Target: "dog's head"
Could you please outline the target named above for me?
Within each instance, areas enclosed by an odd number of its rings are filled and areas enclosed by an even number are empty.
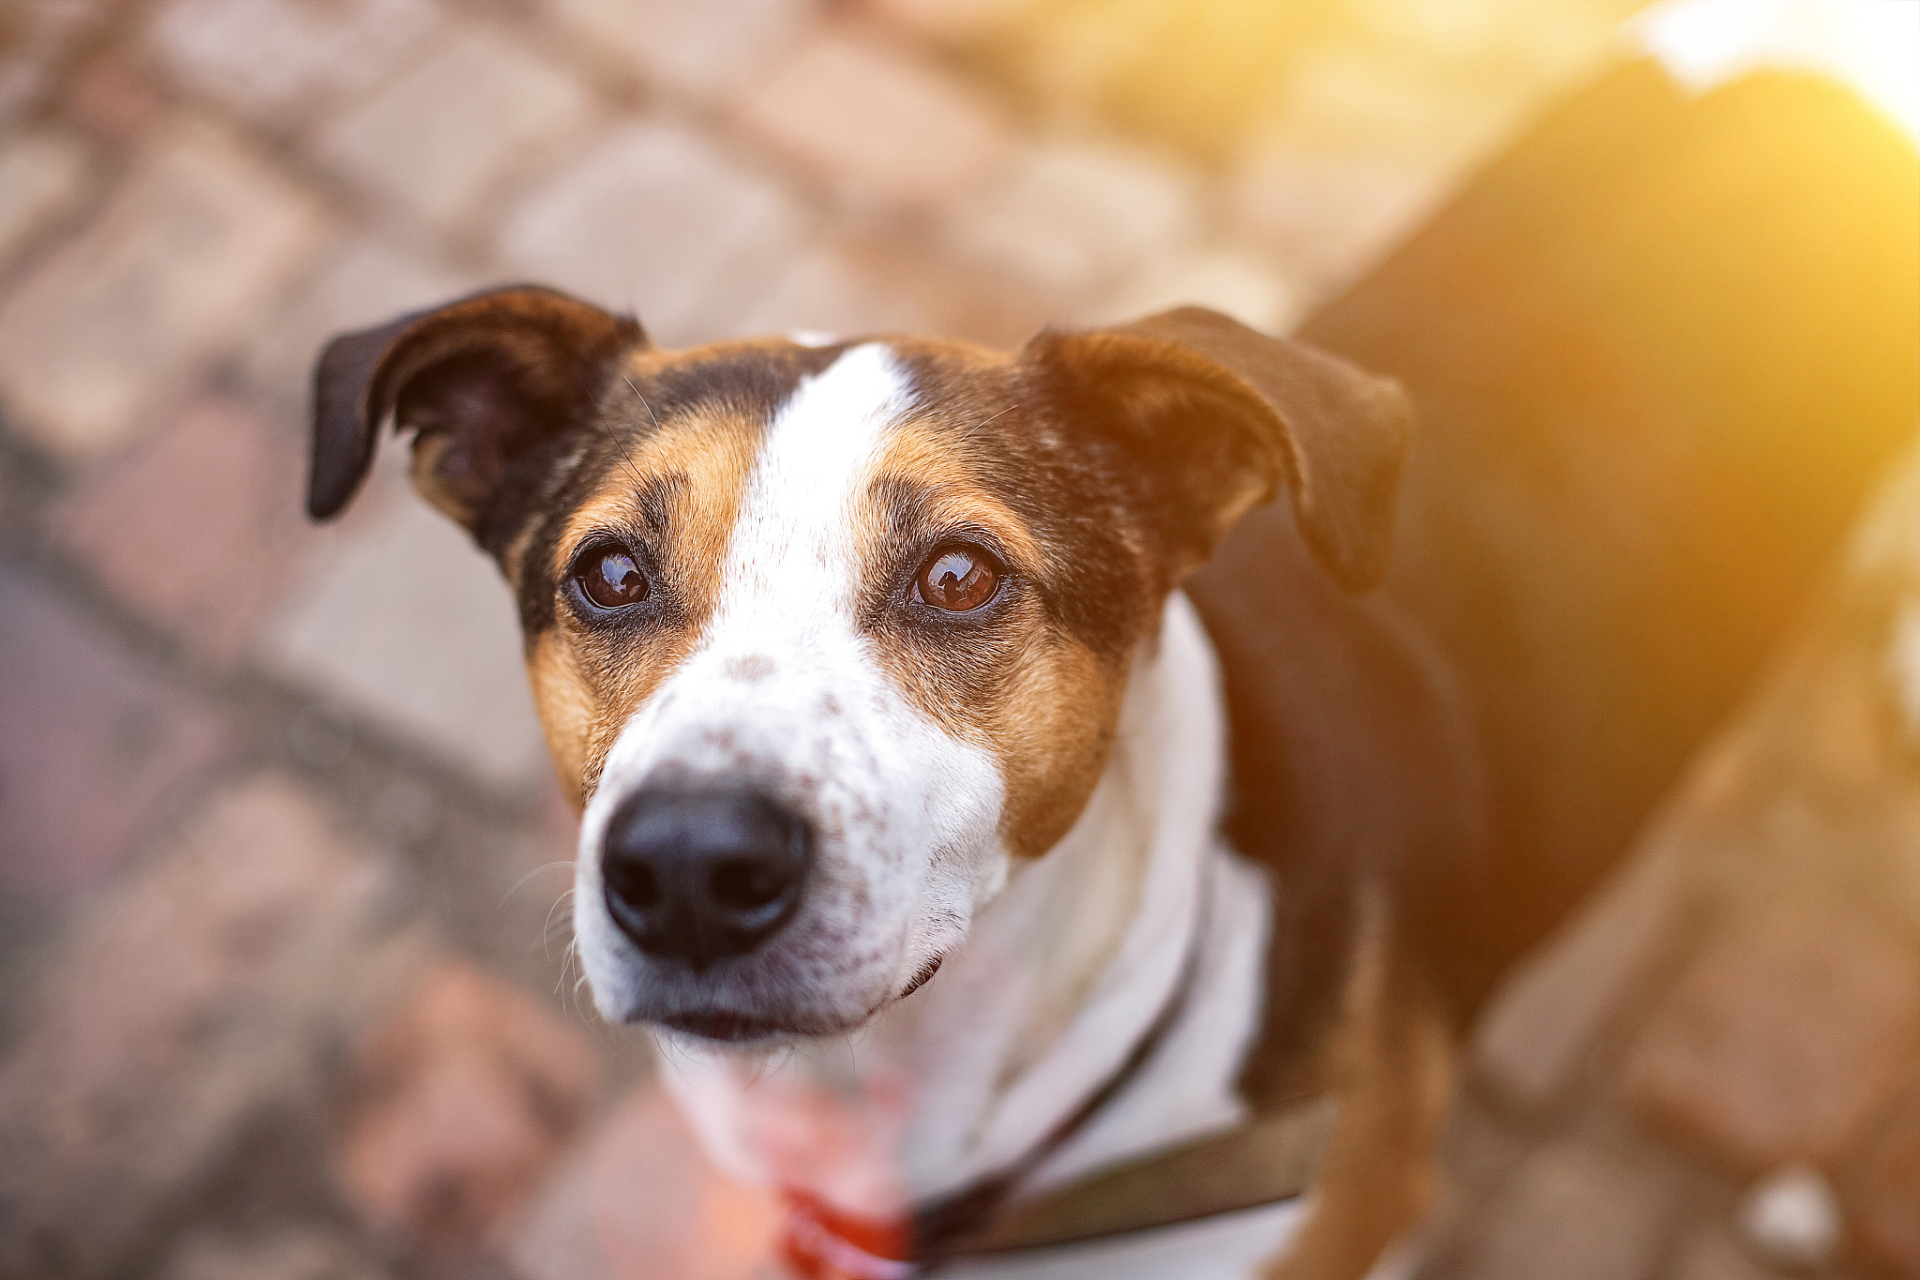
[[[1397,389],[1332,358],[1193,308],[1094,333],[1046,333],[1011,355],[953,342],[893,338],[816,347],[769,339],[663,352],[634,323],[550,290],[520,287],[480,295],[331,342],[317,369],[311,515],[338,513],[365,475],[384,419],[412,432],[415,486],[493,554],[518,597],[528,668],[554,761],[584,819],[574,920],[586,971],[604,1015],[735,1041],[848,1030],[928,977],[1017,860],[1042,857],[1076,820],[1105,764],[1130,661],[1175,586],[1240,514],[1286,484],[1305,539],[1336,578],[1357,589],[1379,575],[1408,412]]]

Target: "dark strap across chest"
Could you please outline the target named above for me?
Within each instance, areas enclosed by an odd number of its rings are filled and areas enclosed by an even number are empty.
[[[985,1227],[951,1240],[931,1256],[941,1262],[1103,1240],[1285,1202],[1306,1193],[1315,1179],[1334,1119],[1334,1099],[1323,1095],[1253,1119],[1233,1131],[1204,1138],[1092,1174],[1067,1185],[1008,1206]]]
[[[1131,1085],[1155,1055],[1184,1014],[1199,970],[1207,919],[1204,913],[1190,940],[1174,986],[1155,1017],[1114,1072],[1078,1106],[1013,1163],[941,1197],[915,1207],[911,1231],[916,1256],[924,1259],[947,1256],[950,1242],[970,1236],[988,1224],[1023,1182]]]

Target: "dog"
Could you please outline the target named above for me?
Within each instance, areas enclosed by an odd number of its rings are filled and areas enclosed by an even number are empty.
[[[1912,150],[1832,85],[1763,73],[1692,98],[1652,63],[1629,64],[1567,101],[1289,343],[1192,308],[1093,333],[1044,333],[1013,354],[922,338],[739,342],[666,353],[631,320],[537,287],[499,290],[335,340],[317,369],[310,514],[337,514],[367,470],[384,419],[412,432],[415,486],[495,557],[519,601],[528,668],[556,766],[583,818],[575,914],[581,956],[602,1014],[658,1027],[669,1081],[719,1166],[786,1195],[788,1266],[809,1276],[1357,1277],[1376,1267],[1427,1206],[1456,1037],[1504,971],[1610,863],[1791,622],[1871,478],[1920,418]],[[1704,325],[1681,301],[1738,296]]]
[[[658,1029],[671,1086],[721,1169],[781,1191],[791,1209],[783,1250],[798,1275],[1021,1274],[1022,1258],[1079,1256],[1095,1275],[1248,1275],[1361,1276],[1425,1206],[1449,1067],[1445,1014],[1403,945],[1391,885],[1357,848],[1346,866],[1351,917],[1319,1015],[1267,1035],[1275,936],[1285,932],[1269,878],[1221,839],[1229,728],[1213,641],[1180,588],[1244,515],[1284,492],[1304,572],[1330,593],[1362,592],[1381,577],[1410,412],[1399,388],[1344,361],[1193,307],[1098,331],[1042,333],[1015,353],[903,335],[818,344],[771,338],[661,351],[634,321],[549,289],[496,289],[332,341],[318,364],[310,512],[338,513],[367,471],[384,420],[412,434],[413,484],[495,558],[517,598],[531,680],[552,757],[582,821],[574,912],[579,955],[602,1015]],[[1394,731],[1410,741],[1456,731],[1450,709],[1410,697]]]

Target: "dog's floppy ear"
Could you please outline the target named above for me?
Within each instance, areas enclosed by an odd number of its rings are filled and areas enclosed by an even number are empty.
[[[1411,410],[1398,385],[1308,346],[1266,336],[1208,309],[1186,306],[1116,328],[1077,333],[1043,333],[1026,348],[1055,396],[1055,407],[1078,430],[1094,431],[1123,450],[1145,485],[1154,520],[1173,558],[1173,580],[1205,561],[1217,541],[1246,510],[1272,497],[1281,481],[1289,486],[1297,522],[1308,545],[1337,581],[1352,591],[1377,584],[1386,565],[1395,488],[1411,425]]]
[[[380,426],[391,411],[397,428],[415,430],[413,480],[424,495],[485,543],[486,510],[513,458],[527,448],[585,421],[618,357],[646,340],[638,324],[556,291],[534,286],[517,286],[484,292],[377,327],[335,337],[323,351],[315,373],[308,512],[316,521],[331,518],[346,506],[370,467]]]

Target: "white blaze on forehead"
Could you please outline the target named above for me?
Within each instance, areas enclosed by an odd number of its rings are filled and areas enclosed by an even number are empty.
[[[851,515],[878,458],[885,432],[913,405],[912,385],[886,345],[871,343],[849,349],[822,373],[804,381],[773,421],[746,488],[722,578],[721,600],[710,635],[721,637],[743,607],[790,625],[839,605],[850,616],[858,560]]]

